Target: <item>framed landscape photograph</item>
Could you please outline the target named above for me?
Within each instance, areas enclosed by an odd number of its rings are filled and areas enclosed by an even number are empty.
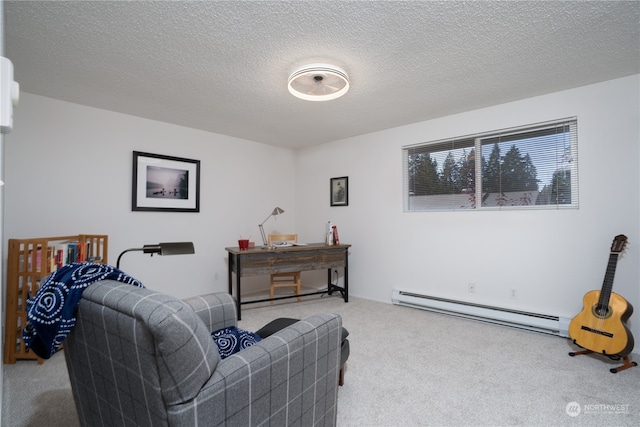
[[[348,177],[340,177],[336,178],[330,178],[330,206],[348,206]]]
[[[132,205],[132,211],[162,211],[185,212],[199,212],[200,180],[200,161],[176,157],[133,151],[133,160]]]

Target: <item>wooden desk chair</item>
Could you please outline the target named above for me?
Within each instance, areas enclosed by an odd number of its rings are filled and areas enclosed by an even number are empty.
[[[296,272],[276,273],[270,274],[270,298],[274,298],[275,289],[278,288],[289,287],[293,287],[296,295],[300,295],[301,291],[301,271]],[[268,243],[270,247],[272,245],[276,242],[280,242],[297,243],[297,234],[270,234],[268,237]],[[300,301],[299,296],[297,301]]]

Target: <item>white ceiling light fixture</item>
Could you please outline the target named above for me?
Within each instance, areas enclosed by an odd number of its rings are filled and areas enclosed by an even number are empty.
[[[347,74],[342,68],[327,64],[310,64],[297,69],[289,76],[288,83],[288,89],[291,94],[301,99],[311,101],[326,101],[336,99],[344,95],[349,90],[349,79]]]

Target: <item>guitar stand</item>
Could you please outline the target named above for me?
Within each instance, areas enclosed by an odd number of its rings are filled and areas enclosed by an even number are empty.
[[[629,360],[629,356],[611,356],[604,354],[614,360],[618,360],[623,359],[624,364],[616,368],[611,368],[609,372],[614,373],[636,366],[637,366],[637,362],[633,362]],[[572,352],[568,352],[569,356],[573,357],[577,355],[582,355],[589,354],[594,352],[590,350],[582,350],[584,351]]]

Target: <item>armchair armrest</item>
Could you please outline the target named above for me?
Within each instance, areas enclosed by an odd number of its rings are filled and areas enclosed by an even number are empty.
[[[302,320],[243,350],[221,361],[217,366],[213,374],[194,399],[168,408],[169,421],[170,425],[206,425],[214,414],[227,425],[253,425],[255,420],[260,420],[266,425],[335,425],[337,413],[338,374],[340,369],[341,319],[337,314],[319,314]]]
[[[201,319],[211,332],[224,328],[224,327],[237,326],[237,316],[235,299],[229,294],[224,292],[220,292],[191,297],[183,300],[183,302],[190,306],[196,314]]]

